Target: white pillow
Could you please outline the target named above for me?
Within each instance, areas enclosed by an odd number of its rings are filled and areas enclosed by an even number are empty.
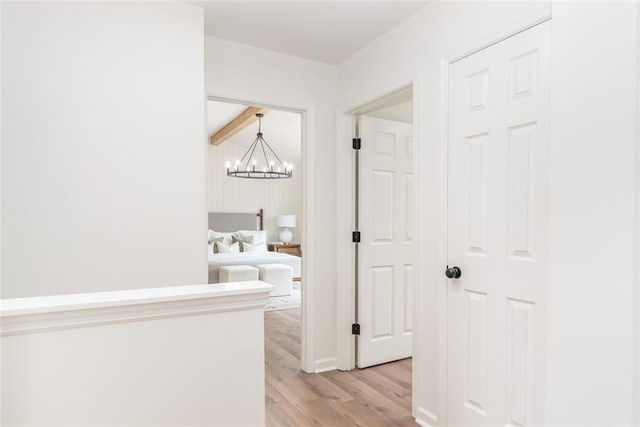
[[[242,245],[242,252],[267,252],[267,248],[266,244],[262,243],[255,245],[243,242]]]
[[[261,244],[267,245],[267,237],[268,232],[265,230],[260,231],[250,230],[239,230],[237,233],[239,236],[244,238],[249,236],[253,236],[253,240],[252,244],[255,245]]]
[[[208,244],[208,256],[209,258],[213,256],[214,256],[213,244]]]
[[[211,242],[221,237],[223,238],[223,239],[222,243],[228,246],[232,244],[232,237],[233,233],[217,232],[213,230],[209,229],[208,232],[208,241]]]
[[[223,243],[215,242],[216,247],[218,253],[239,253],[240,249],[239,242],[234,243],[230,245],[226,245]]]

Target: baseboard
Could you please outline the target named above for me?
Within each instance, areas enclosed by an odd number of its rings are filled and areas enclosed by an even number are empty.
[[[334,370],[338,369],[337,368],[337,358],[333,357],[332,358],[328,358],[317,360],[315,362],[315,370],[314,368],[315,373],[319,373]]]
[[[424,427],[433,427],[438,425],[438,420],[437,416],[422,407],[418,407],[417,412],[416,423]]]

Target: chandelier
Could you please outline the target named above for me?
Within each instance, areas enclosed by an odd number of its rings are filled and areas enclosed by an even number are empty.
[[[233,169],[230,161],[226,161],[227,176],[240,178],[259,179],[283,179],[292,177],[293,165],[286,162],[282,162],[277,155],[265,140],[261,131],[261,121],[264,114],[258,112],[256,116],[259,120],[257,137],[245,153],[242,158],[236,161]]]

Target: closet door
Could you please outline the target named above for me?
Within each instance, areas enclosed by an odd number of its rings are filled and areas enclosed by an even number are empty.
[[[448,276],[454,277],[448,281],[447,418],[449,425],[501,425],[522,426],[543,423],[543,406],[547,269],[547,239],[549,128],[549,44],[550,22],[546,22],[454,63],[449,68],[448,181]]]

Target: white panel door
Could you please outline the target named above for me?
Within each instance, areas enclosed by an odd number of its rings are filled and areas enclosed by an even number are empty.
[[[448,186],[448,264],[461,268],[461,278],[448,280],[447,416],[449,425],[499,425],[522,426],[544,423],[543,414],[546,291],[547,283],[547,236],[549,129],[549,43],[550,23],[546,22],[452,64],[449,69]]]
[[[360,117],[360,136],[362,140],[359,168],[359,229],[361,236],[359,247],[359,322],[361,326],[358,349],[358,366],[362,368],[412,356],[412,350],[413,240],[413,150],[412,125],[370,117]]]

